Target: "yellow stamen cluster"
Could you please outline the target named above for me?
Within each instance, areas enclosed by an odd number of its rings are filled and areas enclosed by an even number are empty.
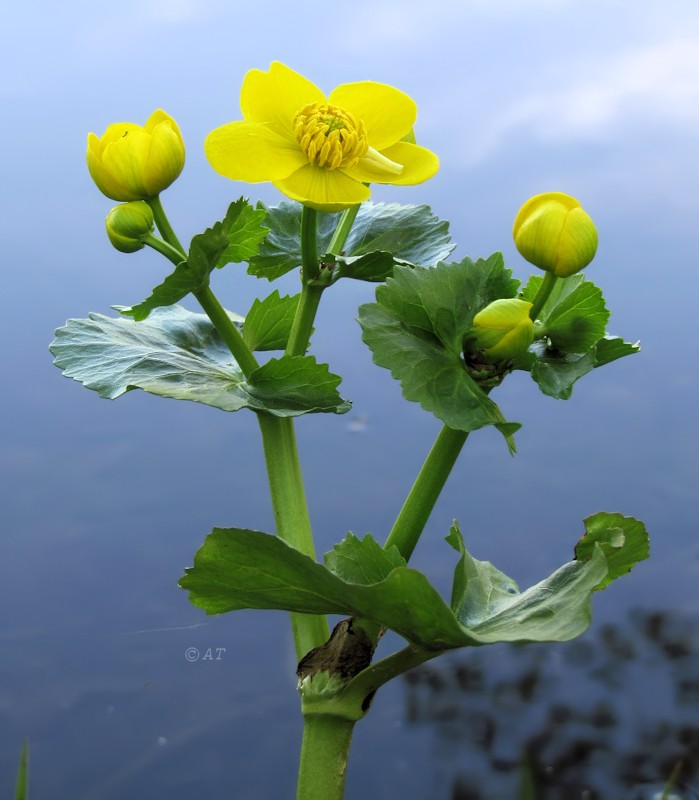
[[[297,112],[293,120],[293,128],[302,150],[308,158],[310,164],[330,169],[347,168],[354,166],[367,153],[368,147],[364,123],[357,119],[350,113],[337,106],[328,103],[314,102],[306,105]]]

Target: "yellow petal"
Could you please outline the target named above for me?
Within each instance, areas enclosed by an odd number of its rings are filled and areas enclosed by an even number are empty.
[[[169,125],[182,141],[181,131],[173,118],[161,109],[157,109],[148,119],[144,127],[147,132],[153,132],[157,126],[164,122]]]
[[[184,167],[185,157],[184,146],[179,131],[173,128],[170,120],[164,120],[156,125],[152,131],[143,180],[150,195],[156,195],[169,186],[179,175]]]
[[[145,184],[144,178],[151,138],[142,128],[135,126],[131,129],[124,131],[118,139],[109,141],[104,148],[102,155],[102,164],[106,175],[112,176],[111,180],[115,186],[124,186],[124,192],[114,199],[127,200],[134,200],[149,196],[150,192]]]
[[[396,144],[381,151],[381,155],[403,166],[403,170],[398,174],[382,171],[378,165],[361,159],[357,165],[344,171],[349,175],[359,181],[370,183],[382,183],[396,185],[413,185],[421,183],[432,177],[437,171],[439,167],[439,158],[429,150],[423,147],[405,142],[397,142]]]
[[[327,212],[335,212],[360,203],[368,199],[370,195],[370,190],[362,184],[338,170],[330,170],[308,164],[284,180],[275,181],[274,185],[283,193],[289,197],[315,209]]]
[[[394,87],[380,83],[366,81],[340,85],[330,95],[327,101],[344,109],[363,121],[366,127],[368,144],[376,149],[381,151],[398,141],[412,129],[416,119],[417,107],[414,101],[407,95]]]
[[[90,175],[100,191],[108,197],[115,199],[121,199],[124,192],[131,195],[120,182],[115,180],[111,174],[104,167],[101,159],[102,147],[101,140],[93,132],[88,135],[88,145],[86,153],[87,164]]]
[[[277,134],[296,141],[292,123],[295,114],[306,104],[325,101],[324,93],[313,83],[280,62],[273,62],[268,72],[257,70],[250,70],[244,78],[240,100],[242,113],[246,121],[269,124]]]
[[[231,179],[250,182],[275,181],[287,178],[302,167],[308,164],[308,160],[301,150],[297,142],[292,143],[280,136],[264,124],[242,121],[229,123],[214,130],[207,136],[204,145],[207,158],[214,169],[221,174]]]

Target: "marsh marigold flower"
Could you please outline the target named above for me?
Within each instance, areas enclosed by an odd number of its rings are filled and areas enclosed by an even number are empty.
[[[487,360],[497,362],[512,358],[526,350],[533,338],[534,326],[529,314],[533,303],[514,298],[502,298],[494,301],[476,314],[473,320],[473,333],[478,347],[482,349]]]
[[[361,203],[371,195],[366,183],[409,185],[421,183],[434,175],[438,168],[438,159],[432,152],[409,141],[417,111],[414,101],[398,89],[377,82],[360,82],[340,85],[327,96],[311,82],[279,62],[274,62],[268,71],[252,70],[246,74],[241,91],[241,108],[244,120],[227,124],[210,132],[205,143],[206,156],[215,170],[229,179],[251,182],[271,182],[285,195],[313,208],[325,211],[337,211]]]
[[[513,234],[516,246],[523,257],[532,264],[559,277],[567,277],[581,270],[591,262],[596,252],[598,241],[598,235],[593,221],[574,198],[560,192],[550,192],[533,196],[520,208],[514,223]]]
[[[185,159],[184,143],[178,127],[174,120],[162,110],[156,110],[143,127],[129,122],[111,124],[100,138],[92,132],[88,136],[87,161],[89,172],[97,186],[106,196],[118,201],[145,200],[156,196],[173,182],[182,171]]]

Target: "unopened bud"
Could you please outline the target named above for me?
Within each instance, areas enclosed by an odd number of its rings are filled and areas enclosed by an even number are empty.
[[[514,224],[513,235],[517,249],[526,260],[543,270],[553,273],[556,277],[567,277],[581,270],[591,262],[597,250],[598,236],[594,223],[577,200],[563,193],[550,192],[531,197],[519,210]]]
[[[113,246],[121,252],[128,253],[135,252],[143,248],[146,240],[153,230],[154,226],[153,214],[151,209],[147,203],[140,201],[133,201],[116,206],[111,210],[106,219],[106,227],[108,236]]]
[[[532,341],[534,329],[533,322],[530,317],[531,303],[516,298],[495,300],[474,316],[472,332],[476,348],[481,349],[486,360],[494,363],[508,360],[524,352]]]

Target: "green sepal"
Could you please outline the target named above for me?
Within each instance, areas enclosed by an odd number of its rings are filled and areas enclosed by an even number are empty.
[[[280,296],[276,289],[269,296],[262,300],[256,299],[245,318],[243,329],[243,338],[250,349],[255,351],[284,350],[287,344],[298,305],[300,295],[288,296]]]
[[[190,601],[211,615],[244,608],[276,609],[313,614],[338,614],[368,619],[395,631],[409,641],[429,651],[500,642],[565,641],[582,633],[590,623],[590,597],[647,555],[647,534],[639,521],[616,514],[598,514],[586,519],[589,539],[580,545],[577,559],[562,566],[549,577],[522,593],[513,581],[489,563],[476,561],[467,551],[457,525],[453,526],[448,541],[459,553],[450,608],[420,572],[405,566],[388,567],[397,561],[394,553],[385,560],[378,556],[373,539],[350,537],[338,546],[343,557],[329,554],[331,571],[269,533],[240,529],[214,529],[196,554],[193,567],[187,570],[179,585],[190,592]]]
[[[143,301],[133,306],[120,309],[120,313],[138,321],[146,319],[153,309],[173,305],[191,292],[196,292],[208,287],[210,275],[214,268],[221,268],[228,263],[246,261],[258,252],[261,243],[267,234],[267,228],[262,225],[265,217],[265,210],[253,208],[243,197],[230,204],[224,219],[192,238],[187,259],[177,265],[173,273],[167,276],[164,281],[153,289],[151,295]]]
[[[497,406],[466,368],[463,357],[463,348],[476,314],[494,300],[515,295],[520,284],[505,267],[501,255],[497,253],[486,260],[473,261],[467,258],[457,263],[441,263],[431,269],[397,267],[385,285],[377,287],[376,302],[359,307],[359,321],[363,331],[363,339],[372,351],[375,363],[388,369],[400,383],[406,399],[417,402],[453,429],[469,431],[493,424],[506,438],[511,451],[515,449],[511,436],[521,425],[507,422]]]
[[[328,255],[327,251],[341,215],[318,213],[317,218],[317,238],[324,283],[330,283],[344,276],[373,282],[384,280],[396,263],[407,263],[427,266],[447,257],[454,247],[450,240],[447,223],[434,216],[428,206],[404,206],[369,202],[362,204],[340,255]],[[301,264],[300,235],[302,205],[284,200],[277,207],[267,208],[261,203],[257,207],[265,209],[270,232],[258,255],[251,259],[248,273],[273,281]]]
[[[195,401],[227,411],[236,411],[245,407],[283,417],[315,412],[345,413],[350,407],[336,391],[341,379],[309,356],[273,359],[257,369],[246,379],[213,325],[205,315],[193,313],[179,306],[156,309],[147,320],[136,322],[126,318],[92,314],[86,319],[73,319],[56,331],[56,338],[50,348],[56,363],[66,376],[79,381],[105,398],[113,399],[135,388],[164,397]],[[228,312],[233,323],[241,326],[242,318]]]

